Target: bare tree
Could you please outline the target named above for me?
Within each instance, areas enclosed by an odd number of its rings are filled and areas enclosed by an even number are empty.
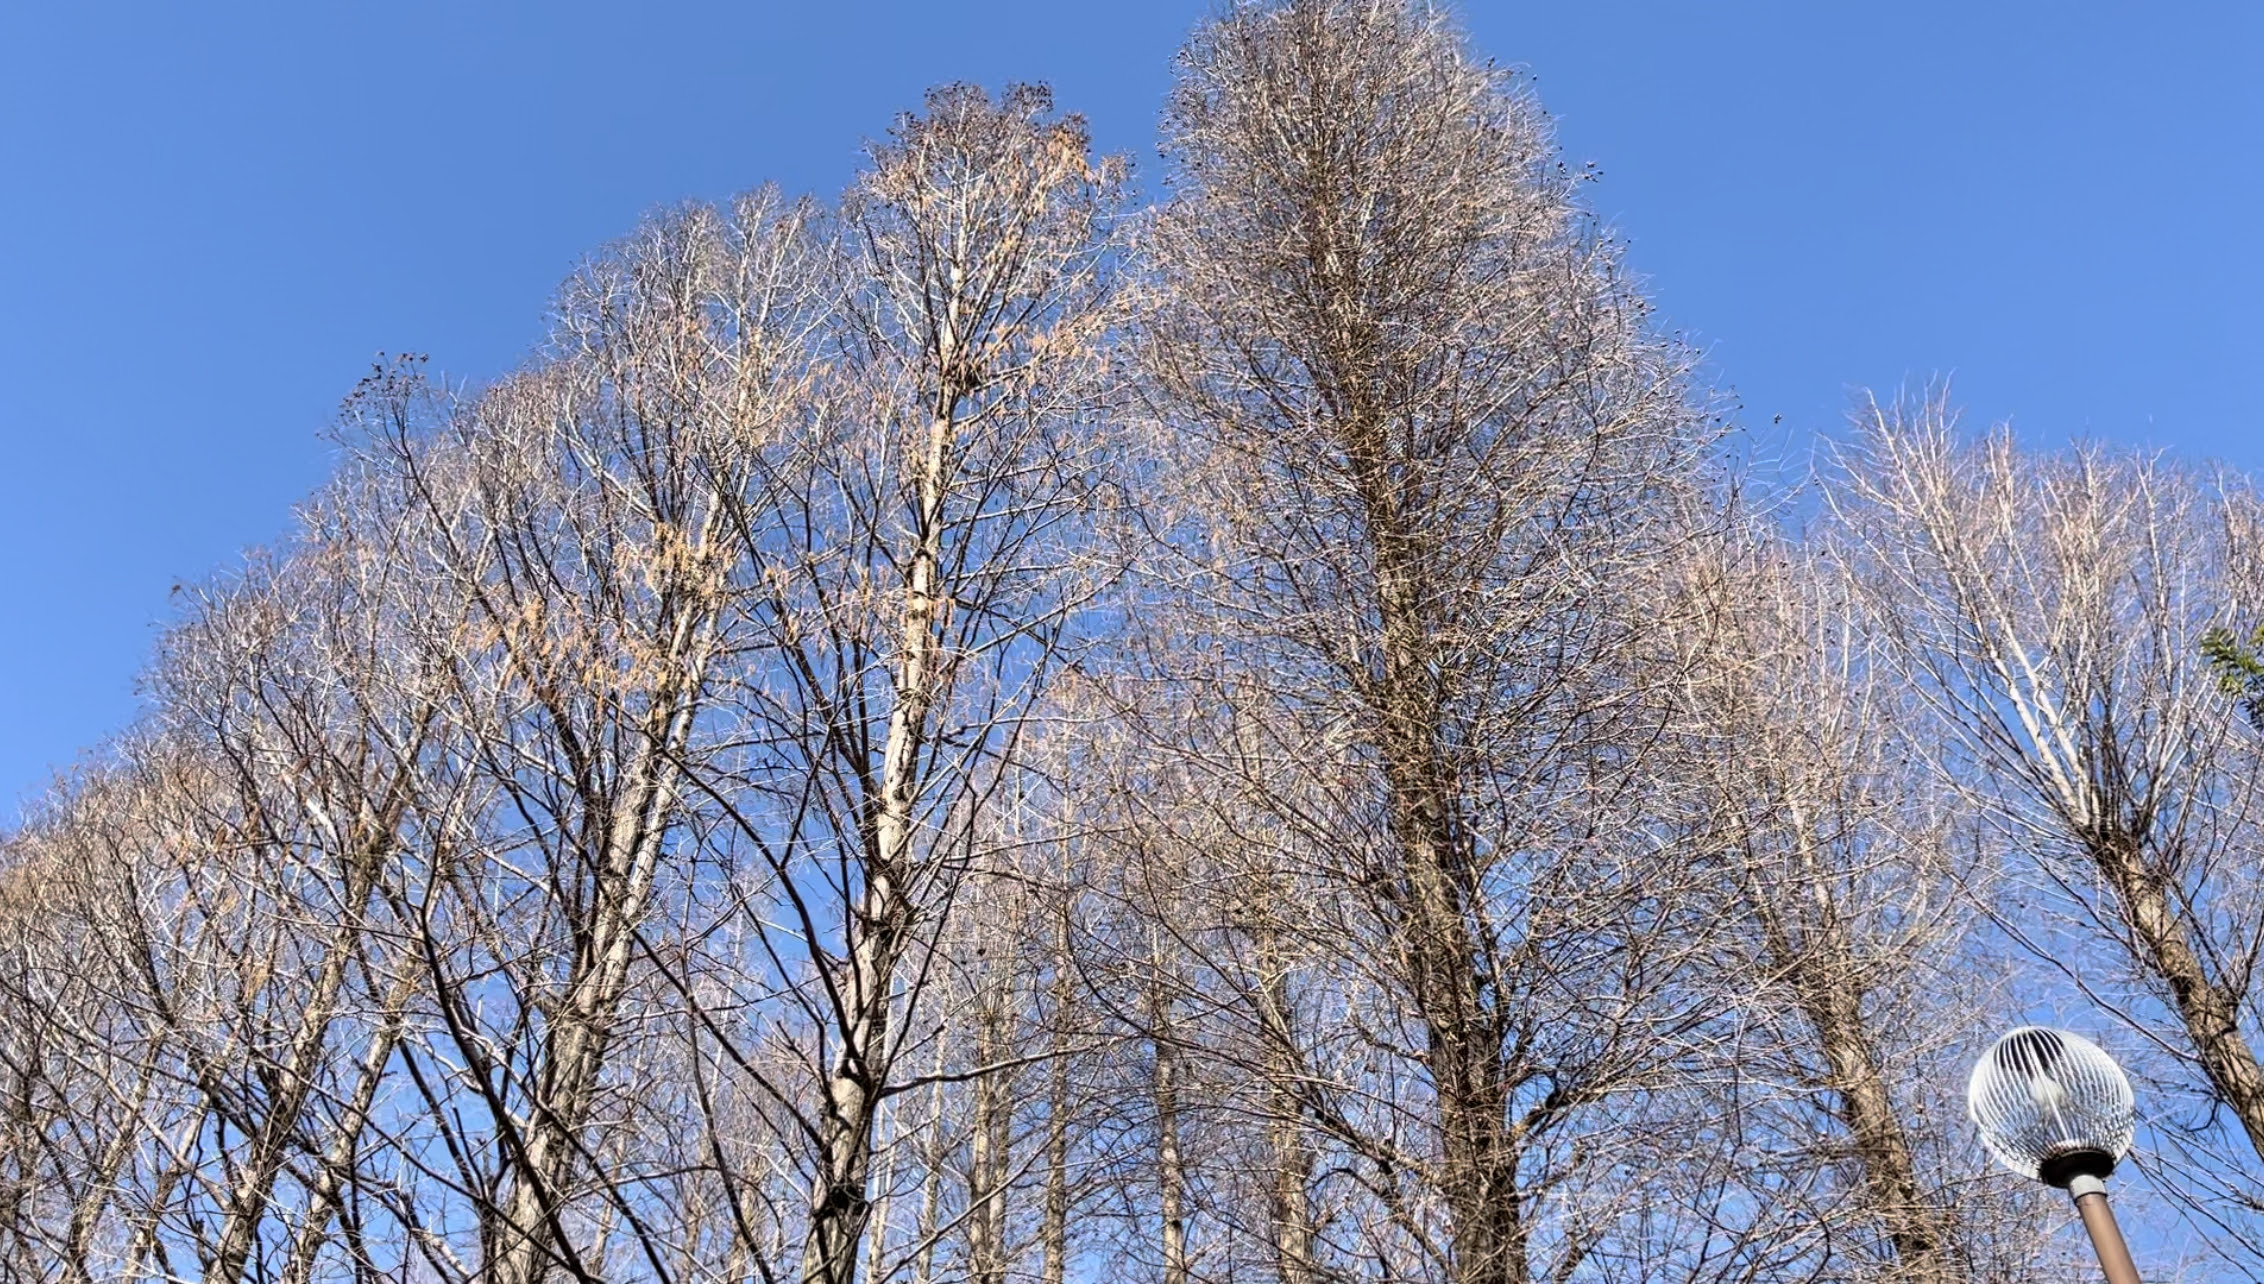
[[[234,1280],[254,1271],[306,1278],[339,1210],[342,1187],[401,1028],[407,991],[376,892],[436,791],[423,759],[438,713],[438,692],[388,681],[410,592],[360,476],[348,472],[306,507],[304,527],[282,556],[258,557],[238,576],[192,592],[147,681],[153,715],[24,837],[35,863],[61,873],[42,894],[69,972],[21,973],[22,999],[48,1011],[44,1035],[133,1101],[141,1118],[107,1119],[91,1110],[74,1125],[100,1140],[81,1171],[92,1180],[54,1258],[69,1277],[101,1273],[94,1255],[115,1212],[135,1222],[106,1268],[134,1270],[191,1256],[203,1278]],[[136,1209],[134,1173],[156,1166]]]
[[[1170,437],[1156,468],[1177,494],[1159,505],[1177,601],[1203,618],[1168,655],[1216,656],[1244,697],[1261,745],[1213,763],[1210,792],[1275,819],[1275,864],[1317,890],[1299,933],[1334,959],[1357,1041],[1333,1075],[1309,1060],[1297,1077],[1305,1123],[1351,1154],[1411,1269],[1471,1283],[1569,1276],[1613,1224],[1590,1158],[1615,1148],[1580,1136],[1607,1121],[1596,1105],[1640,1094],[1671,1059],[1683,960],[1704,934],[1699,861],[1665,859],[1689,814],[1644,765],[1668,732],[1648,684],[1672,678],[1671,645],[1649,629],[1702,503],[1697,468],[1713,432],[1678,349],[1655,337],[1611,245],[1582,214],[1538,108],[1431,11],[1403,3],[1300,1],[1238,7],[1201,30],[1187,50],[1165,123],[1172,192],[1153,230],[1159,300],[1145,327],[1144,370]]]
[[[1109,247],[1123,176],[1119,164],[1093,161],[1081,121],[1055,115],[1044,89],[1017,87],[995,101],[969,85],[934,92],[924,115],[904,116],[845,200],[836,258],[835,381],[800,434],[757,457],[758,483],[727,509],[733,538],[757,593],[746,614],[768,654],[735,690],[747,753],[708,788],[736,799],[724,814],[762,882],[762,904],[744,903],[803,1066],[791,1080],[762,1075],[759,1091],[796,1120],[811,1186],[799,1272],[806,1281],[844,1284],[855,1277],[868,1216],[876,1122],[884,1102],[918,1083],[899,1066],[923,1036],[908,1021],[932,975],[937,937],[977,853],[975,819],[1012,773],[1022,728],[1056,663],[1064,630],[1089,591],[1075,535],[1100,498],[1099,440],[1090,423],[1112,277]]]
[[[2161,1051],[2166,1088],[2200,1092],[2199,1110],[2185,1122],[2158,1116],[2156,1157],[2221,1243],[2258,1250],[2252,1156],[2264,1156],[2264,1076],[2255,1054],[2258,887],[2247,853],[2257,840],[2259,745],[2211,670],[2201,645],[2212,629],[2242,624],[2258,611],[2258,504],[2243,484],[2088,446],[2048,457],[2023,452],[2004,431],[1965,441],[1942,397],[1919,404],[1866,410],[1831,497],[1896,659],[1924,691],[1947,734],[1936,763],[2025,859],[2000,923]],[[2245,1135],[2247,1156],[2218,1147],[2220,1108]],[[2144,1045],[2126,1055],[2151,1062]]]
[[[1972,1181],[1956,1087],[1987,1026],[1975,1016],[2005,1006],[1977,944],[1975,918],[1991,883],[1956,795],[1925,767],[1921,745],[1932,732],[1926,708],[1885,658],[1879,632],[1851,584],[1827,558],[1770,530],[1723,543],[1724,562],[1697,586],[1709,607],[1694,638],[1694,707],[1719,738],[1711,767],[1746,925],[1724,974],[1747,1019],[1720,1072],[1745,1084],[1744,1114],[1759,1121],[1748,1150],[1766,1157],[1768,1199],[1798,1207],[1808,1226],[1773,1238],[1808,1244],[1814,1269],[1835,1278],[1855,1273],[1939,1281],[2024,1276],[2041,1245],[2033,1201],[2022,1202],[2008,1180]]]
[[[414,941],[434,1038],[404,1051],[404,1069],[423,1121],[393,1143],[403,1161],[445,1173],[426,1194],[397,1185],[385,1197],[431,1269],[513,1281],[605,1275],[618,1249],[665,1278],[666,1230],[645,1206],[648,1118],[626,1085],[651,1073],[664,1049],[651,1019],[653,927],[688,888],[698,830],[684,780],[715,748],[704,723],[720,668],[732,654],[738,547],[726,517],[748,473],[740,451],[807,406],[807,212],[760,194],[724,213],[696,208],[660,218],[583,272],[562,296],[550,355],[472,400],[457,403],[395,374],[375,379],[350,407],[369,464],[409,523],[397,556],[460,603],[454,627],[424,627],[403,649],[447,684],[450,745],[481,784],[474,800],[414,852],[385,894]]]

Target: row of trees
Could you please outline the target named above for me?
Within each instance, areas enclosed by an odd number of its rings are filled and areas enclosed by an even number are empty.
[[[1037,88],[936,90],[830,208],[766,192],[658,215],[567,283],[539,358],[488,389],[456,391],[403,361],[372,374],[343,412],[344,463],[288,545],[197,593],[151,668],[147,718],[8,836],[0,900],[0,1260],[19,1279],[1048,1281],[2014,1280],[2062,1259],[2058,1207],[1986,1169],[1961,1120],[1962,1066],[1999,1027],[2071,1003],[2145,1079],[2144,1182],[2171,1228],[2148,1246],[2210,1271],[2264,1261],[2264,1071],[2258,1070],[2259,758],[2236,641],[2264,609],[2264,506],[2243,480],[2088,448],[2049,457],[1960,432],[1940,400],[1870,410],[1798,493],[1761,496],[1725,466],[1724,418],[1587,211],[1535,101],[1429,8],[1401,0],[1280,0],[1231,8],[1191,38],[1164,118],[1164,196],[1134,211],[1125,173]]]

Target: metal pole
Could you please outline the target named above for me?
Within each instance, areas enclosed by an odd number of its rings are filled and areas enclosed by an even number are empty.
[[[2137,1269],[2109,1206],[2103,1181],[2094,1176],[2084,1175],[2073,1179],[2067,1187],[2093,1243],[2108,1284],[2141,1284]]]

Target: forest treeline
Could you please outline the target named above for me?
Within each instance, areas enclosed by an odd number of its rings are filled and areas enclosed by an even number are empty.
[[[1940,396],[1864,407],[1791,486],[1732,468],[1727,407],[1650,310],[1530,92],[1415,0],[1281,0],[1226,8],[1189,39],[1167,104],[1155,203],[1039,88],[943,87],[896,123],[837,202],[754,194],[660,213],[574,274],[525,368],[476,390],[385,364],[344,405],[339,469],[284,544],[190,594],[146,676],[147,714],[8,835],[0,881],[0,1267],[14,1280],[875,1282],[2018,1281],[2074,1262],[2061,1200],[1990,1168],[1962,1116],[1965,1067],[2004,1027],[2055,1014],[2104,1040],[2138,1080],[2144,1127],[2127,1179],[2142,1260],[2202,1278],[2264,1263],[2264,1084],[2254,972],[2264,931],[2264,748],[2241,644],[2264,611],[2264,506],[2247,478],[2096,447],[2044,453],[1961,427]]]

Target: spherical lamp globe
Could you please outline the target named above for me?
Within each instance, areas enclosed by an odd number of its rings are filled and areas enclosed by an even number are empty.
[[[1968,1110],[1990,1152],[2016,1172],[2064,1189],[2081,1174],[2104,1178],[2129,1150],[2135,1126],[2131,1085],[2118,1065],[2092,1042],[2068,1031],[2032,1026],[2014,1030],[1997,1041],[1974,1068],[1968,1087]]]

